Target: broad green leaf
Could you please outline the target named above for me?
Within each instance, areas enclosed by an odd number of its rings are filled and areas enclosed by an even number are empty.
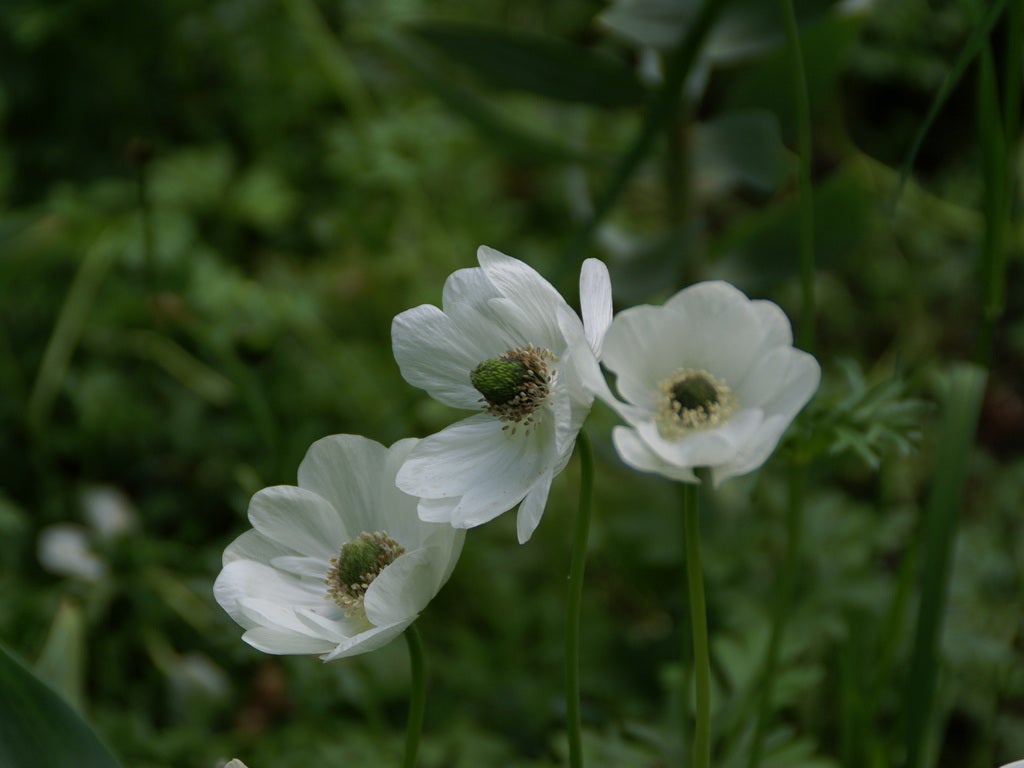
[[[560,40],[487,26],[435,22],[418,24],[408,28],[412,34],[435,49],[448,59],[464,66],[492,86],[526,92],[561,101],[581,103],[604,107],[619,107],[635,105],[645,100],[646,92],[630,68],[612,59]]]
[[[118,768],[118,763],[103,746],[87,724],[53,691],[0,647],[0,766],[10,768]]]
[[[703,195],[718,194],[741,184],[763,192],[772,192],[790,175],[793,165],[792,160],[782,142],[777,119],[771,113],[764,111],[746,111],[727,114],[706,123],[699,124],[695,130],[693,153],[695,168],[695,184]]]

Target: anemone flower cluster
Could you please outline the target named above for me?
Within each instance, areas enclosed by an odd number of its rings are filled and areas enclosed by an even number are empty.
[[[461,550],[465,531],[516,507],[518,540],[528,541],[540,521],[553,479],[566,465],[596,395],[614,409],[627,424],[613,428],[613,443],[624,464],[686,483],[699,482],[694,470],[707,467],[714,484],[755,470],[770,456],[788,425],[818,387],[820,369],[812,356],[794,348],[790,323],[777,304],[751,300],[727,282],[704,282],[681,290],[661,306],[636,306],[612,316],[611,285],[605,265],[588,258],[580,273],[580,315],[575,312],[553,286],[525,263],[482,246],[477,267],[455,271],[444,284],[441,307],[422,305],[398,314],[392,325],[393,352],[403,377],[442,403],[476,413],[422,440],[403,439],[388,448],[358,435],[337,435],[315,442],[298,469],[298,485],[269,487],[254,495],[247,514],[252,527],[227,547],[213,593],[223,608],[244,629],[243,640],[264,653],[317,654],[327,661],[380,648],[407,628],[449,578]],[[601,364],[614,374],[618,396],[606,384]]]

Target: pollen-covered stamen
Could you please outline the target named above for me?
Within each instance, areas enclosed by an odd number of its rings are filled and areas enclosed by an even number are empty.
[[[549,364],[557,360],[549,350],[526,346],[505,351],[500,357],[486,360],[477,365],[470,374],[471,383],[483,396],[480,401],[485,404],[485,410],[505,422],[514,430],[516,425],[530,426],[533,416],[549,397],[555,374],[549,370]]]
[[[656,421],[660,435],[667,439],[677,439],[692,431],[718,426],[726,421],[737,408],[737,401],[734,393],[725,383],[703,370],[693,369],[679,369],[658,384],[658,397]]]
[[[405,552],[403,546],[382,531],[372,533],[364,532],[342,545],[338,557],[330,559],[331,565],[323,582],[328,586],[327,596],[345,610],[346,615],[353,616],[363,612],[363,599],[369,586],[382,570]]]

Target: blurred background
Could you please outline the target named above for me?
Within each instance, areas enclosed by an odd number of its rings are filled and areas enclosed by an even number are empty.
[[[800,323],[796,116],[783,32],[773,3],[736,0],[723,13],[665,114],[650,120],[696,3],[570,0],[469,3],[441,0],[5,0],[0,10],[0,639],[83,712],[127,767],[204,766],[238,755],[252,768],[399,763],[408,686],[404,644],[333,664],[258,654],[211,598],[224,546],[245,529],[248,498],[263,486],[291,482],[308,445],[324,434],[359,433],[385,443],[435,432],[460,416],[403,382],[389,350],[391,317],[417,303],[439,303],[444,279],[486,244],[531,263],[576,306],[579,262],[594,255],[609,264],[617,307],[659,301],[695,279],[727,278],[752,296],[774,299]],[[776,459],[755,476],[724,485],[703,522],[715,686],[716,765],[744,766],[784,545],[787,457],[803,445],[810,457],[799,583],[779,666],[763,766],[902,766],[901,729],[945,376],[954,360],[992,359],[953,555],[926,765],[986,768],[1024,756],[1024,520],[1024,316],[1019,135],[1021,2],[796,2],[812,112],[817,355],[825,372],[822,390]],[[562,612],[578,471],[575,461],[557,481],[540,529],[527,547],[516,545],[513,514],[470,533],[455,575],[419,622],[431,670],[422,766],[551,766],[563,763]],[[687,626],[678,489],[622,467],[607,438],[615,417],[599,404],[589,424],[600,467],[584,601],[582,683],[588,766],[662,766],[677,747]],[[1005,311],[987,327],[984,268],[993,252],[1006,253]]]

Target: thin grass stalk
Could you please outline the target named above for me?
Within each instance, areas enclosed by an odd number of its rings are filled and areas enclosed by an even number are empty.
[[[566,273],[582,260],[598,227],[613,208],[640,163],[649,152],[655,140],[672,117],[686,80],[696,60],[699,51],[713,23],[729,0],[704,0],[692,23],[687,28],[680,42],[673,51],[667,63],[664,81],[647,108],[640,131],[619,162],[610,182],[597,200],[592,215],[582,224],[572,241],[559,270]]]
[[[593,483],[593,454],[587,434],[581,432],[577,439],[581,470],[579,504],[574,530],[566,606],[565,660],[565,689],[569,763],[572,768],[583,768],[581,729],[579,654],[580,638],[580,620],[583,582],[590,524]]]
[[[961,50],[932,101],[925,118],[914,137],[900,170],[899,180],[894,191],[890,207],[894,214],[900,198],[921,146],[942,108],[972,61],[984,47],[992,28],[1002,13],[1007,0],[996,0],[990,8],[982,23],[977,25]]]
[[[814,213],[812,183],[812,150],[810,104],[801,42],[792,0],[778,0],[783,19],[787,46],[789,54],[792,89],[797,120],[797,133],[799,160],[799,240],[801,291],[801,313],[798,336],[798,342],[803,349],[813,352],[815,344],[815,324],[816,306],[814,292]]]
[[[782,576],[776,593],[769,641],[762,667],[759,700],[755,728],[747,763],[748,768],[755,768],[760,765],[768,721],[771,715],[775,680],[786,628],[792,605],[800,556],[805,488],[805,473],[803,467],[793,462],[789,471],[785,551]]]
[[[684,543],[688,592],[690,609],[694,659],[694,676],[696,700],[693,757],[692,768],[710,768],[710,661],[705,594],[701,561],[699,507],[699,486],[695,484],[683,484]]]
[[[799,235],[801,290],[801,313],[798,336],[801,347],[813,352],[815,341],[814,255],[814,216],[812,182],[812,151],[809,98],[801,44],[792,0],[779,0],[779,7],[785,28],[797,121],[799,164]],[[782,575],[774,607],[770,637],[761,673],[760,697],[755,728],[747,763],[748,768],[756,768],[760,763],[784,635],[791,611],[792,595],[795,588],[800,554],[800,539],[804,503],[805,471],[803,465],[794,460],[790,468],[789,485],[789,499],[786,518],[786,546]]]
[[[957,514],[962,500],[969,459],[987,378],[985,369],[962,362],[951,371],[944,403],[945,416],[941,431],[934,480],[925,512],[923,567],[920,576],[920,596],[904,702],[906,768],[922,768],[927,750],[927,736],[934,711],[939,662],[938,648],[945,610],[950,574],[950,564],[957,523]]]
[[[980,266],[983,300],[982,317],[976,354],[976,362],[987,367],[991,358],[996,326],[1005,306],[1006,232],[1011,211],[1008,205],[1012,170],[1008,168],[1007,138],[1004,134],[1004,124],[1000,109],[998,88],[992,51],[990,43],[981,53],[978,70],[977,101],[977,130],[982,162],[984,229],[980,254]]]
[[[422,643],[419,633],[414,624],[408,627],[404,633],[408,648],[410,660],[410,697],[403,764],[403,768],[415,768],[425,711],[426,685],[426,668]]]
[[[115,252],[102,233],[92,246],[87,250],[73,279],[44,352],[28,401],[28,425],[33,432],[38,433],[45,427],[51,406],[59,391],[90,312],[95,302],[101,284],[114,259]]]

